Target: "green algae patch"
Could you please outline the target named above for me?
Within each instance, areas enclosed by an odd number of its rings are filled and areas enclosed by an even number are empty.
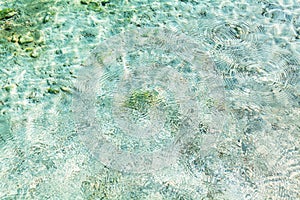
[[[141,113],[147,113],[149,109],[150,108],[159,102],[158,94],[156,91],[152,91],[146,90],[145,91],[141,90],[136,90],[138,91],[133,91],[127,98],[124,103],[124,107],[132,109],[137,111]]]
[[[0,11],[0,20],[7,19],[12,17],[17,14],[17,11],[14,9],[10,8],[6,8],[1,10]]]

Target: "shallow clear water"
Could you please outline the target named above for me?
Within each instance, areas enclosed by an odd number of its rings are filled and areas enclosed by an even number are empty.
[[[300,199],[300,61],[300,3],[296,1],[191,1],[142,1],[84,0],[80,1],[52,0],[16,0],[0,2],[0,115],[0,199],[235,199]]]

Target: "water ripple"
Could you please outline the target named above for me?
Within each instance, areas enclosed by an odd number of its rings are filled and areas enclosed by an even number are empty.
[[[224,90],[222,78],[216,73],[214,65],[201,46],[192,39],[182,34],[164,29],[138,29],[129,31],[111,38],[94,51],[80,72],[76,87],[76,92],[73,104],[74,118],[77,124],[77,129],[80,137],[92,154],[106,166],[122,171],[141,173],[154,171],[177,163],[180,158],[180,149],[185,148],[186,143],[198,130],[198,124],[205,120],[212,132],[221,132],[224,124]]]

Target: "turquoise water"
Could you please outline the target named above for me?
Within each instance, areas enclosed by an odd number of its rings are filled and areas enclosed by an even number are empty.
[[[227,199],[231,200],[240,199],[300,199],[300,122],[300,67],[299,63],[300,45],[300,4],[296,1],[232,1],[134,1],[90,0],[73,1],[59,0],[19,1],[0,1],[0,163],[0,199]]]

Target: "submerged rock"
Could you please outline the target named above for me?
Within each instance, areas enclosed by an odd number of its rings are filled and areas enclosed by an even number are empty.
[[[29,34],[25,35],[22,35],[19,39],[19,43],[21,44],[30,43],[34,41],[34,38]]]
[[[57,88],[48,88],[47,91],[48,93],[53,94],[57,94],[61,91]]]
[[[1,10],[0,11],[0,20],[1,20],[5,19],[10,18],[17,14],[16,10],[11,8],[6,8]]]

